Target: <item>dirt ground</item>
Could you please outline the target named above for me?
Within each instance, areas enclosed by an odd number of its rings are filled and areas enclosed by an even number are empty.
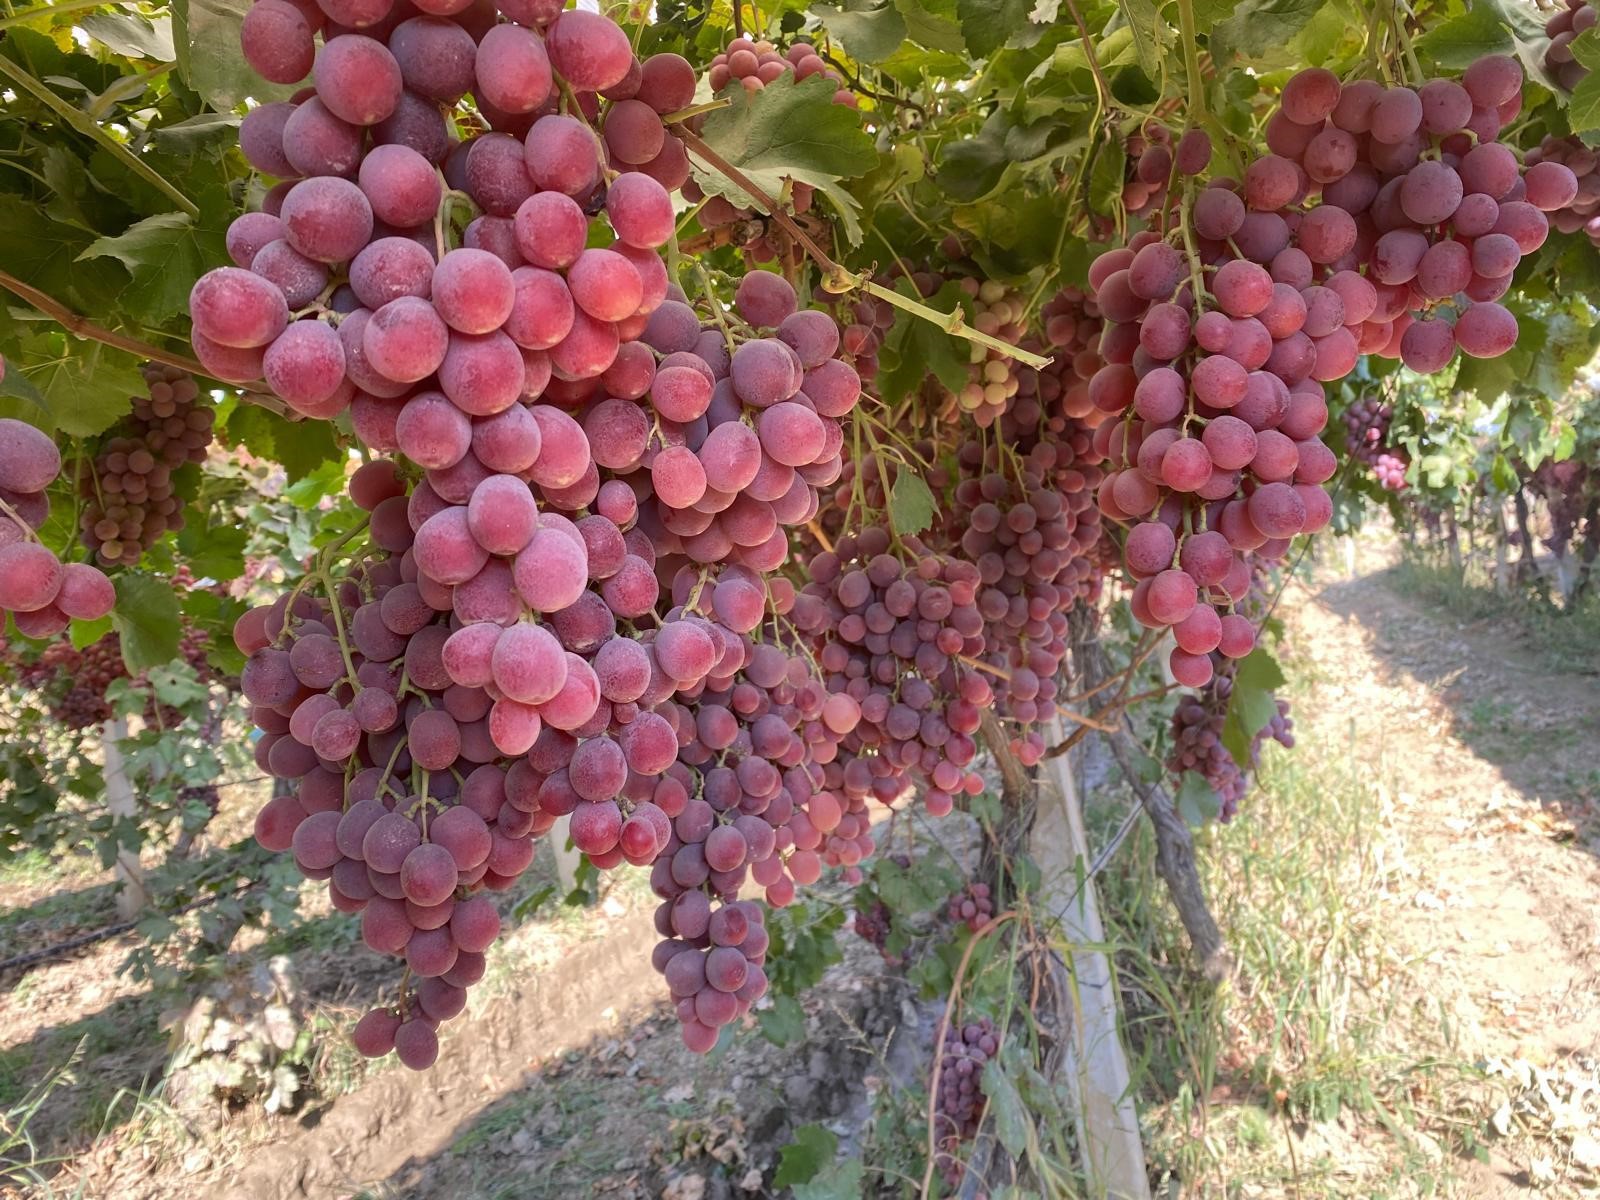
[[[1563,637],[1481,604],[1441,605],[1435,578],[1397,563],[1391,549],[1363,541],[1351,573],[1329,563],[1286,595],[1292,653],[1314,666],[1311,700],[1322,730],[1343,729],[1380,788],[1388,831],[1382,842],[1388,936],[1455,1055],[1477,1063],[1519,1099],[1489,1117],[1505,1144],[1490,1141],[1487,1165],[1465,1161],[1462,1196],[1593,1195],[1600,1153],[1596,1092],[1600,1087],[1600,744],[1600,657],[1576,653]]]
[[[67,1156],[53,1193],[130,1200],[201,1196],[222,1200],[512,1200],[588,1196],[708,1200],[765,1194],[761,1180],[795,1125],[822,1120],[850,1145],[870,1119],[873,1096],[914,1074],[929,1018],[906,984],[846,928],[838,939],[847,956],[806,999],[807,1039],[781,1050],[751,1030],[704,1060],[683,1051],[660,982],[648,966],[652,900],[641,887],[619,887],[595,910],[532,920],[512,934],[502,968],[446,1038],[438,1066],[421,1077],[393,1068],[348,1077],[346,1090],[287,1118],[245,1112],[198,1122],[134,1100],[104,1136],[73,1112],[44,1149]],[[1490,1117],[1507,1128],[1485,1164],[1459,1163],[1459,1196],[1582,1195],[1569,1181],[1600,1165],[1595,1120],[1579,1085],[1600,1086],[1600,663],[1567,654],[1500,615],[1457,614],[1428,595],[1382,550],[1366,543],[1351,574],[1336,555],[1287,591],[1284,608],[1294,657],[1315,672],[1310,692],[1319,737],[1347,736],[1384,791],[1383,879],[1390,939],[1459,1057],[1485,1063],[1525,1099]],[[112,943],[82,956],[0,980],[0,1077],[10,1099],[87,1034],[92,1043],[83,1069],[137,1093],[166,1055],[153,1006],[139,987],[112,974],[127,945]],[[364,991],[370,956],[346,936],[327,930],[296,952],[309,990],[332,1020],[346,1020]],[[110,897],[92,879],[73,886],[90,900],[73,911],[40,899],[47,884],[0,899],[7,910],[26,905],[32,926],[0,921],[4,949],[60,938],[102,919]],[[1301,1134],[1302,1153],[1329,1139],[1314,1128]],[[1529,1143],[1513,1136],[1537,1125],[1551,1134]],[[143,1050],[130,1046],[129,1029],[146,1030]],[[1542,1085],[1566,1110],[1537,1099]]]

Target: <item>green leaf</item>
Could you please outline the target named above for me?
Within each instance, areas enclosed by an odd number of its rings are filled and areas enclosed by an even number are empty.
[[[1150,80],[1161,79],[1161,56],[1172,39],[1172,31],[1162,17],[1157,0],[1117,0],[1133,36],[1135,49],[1140,68]]]
[[[1572,132],[1579,134],[1600,129],[1600,72],[1592,72],[1581,80],[1572,93],[1568,102],[1568,121]]]
[[[173,62],[176,56],[170,17],[162,16],[151,20],[134,14],[118,13],[96,13],[76,19],[76,24],[93,38],[125,57],[150,59],[159,62]]]
[[[209,579],[220,583],[236,579],[243,573],[245,552],[250,533],[242,527],[225,525],[207,526],[197,520],[188,522],[177,538],[179,555],[197,579]]]
[[[316,507],[327,496],[340,494],[344,491],[346,478],[344,463],[337,459],[330,459],[292,485],[284,489],[283,496],[300,508],[309,510]]]
[[[796,1185],[793,1189],[794,1200],[859,1200],[864,1195],[863,1176],[864,1169],[861,1160],[853,1158],[827,1168],[810,1182]]]
[[[919,0],[896,0],[896,6],[905,19],[909,38],[920,46],[943,54],[965,58],[967,51],[960,25],[943,12],[930,11],[930,7]]]
[[[127,279],[126,273],[115,262],[79,262],[80,253],[94,240],[92,236],[77,228],[42,217],[37,205],[16,195],[0,194],[0,262],[8,272],[80,312],[104,312]]]
[[[793,996],[783,995],[776,998],[770,1008],[757,1014],[758,1025],[764,1038],[781,1048],[796,1044],[805,1038],[805,1021],[804,1012],[799,1003]]]
[[[909,868],[902,868],[890,860],[880,860],[874,871],[874,879],[880,900],[894,913],[909,916],[929,911],[943,904],[960,883],[952,871],[924,860],[915,863]]]
[[[958,0],[957,7],[963,36],[970,54],[975,59],[987,58],[1006,44],[1016,32],[1028,28],[1028,16],[1033,6],[1033,0]]]
[[[932,525],[936,507],[934,496],[921,476],[903,467],[897,474],[891,489],[888,507],[891,524],[898,535],[905,536],[920,533]]]
[[[1434,26],[1415,41],[1415,48],[1422,59],[1446,68],[1462,69],[1483,56],[1509,53],[1514,49],[1511,37],[1496,14],[1485,5],[1476,5],[1460,15]]]
[[[1326,0],[1242,0],[1227,19],[1217,24],[1212,41],[1212,50],[1219,67],[1238,55],[1247,59],[1261,58],[1275,51],[1280,51],[1306,27],[1324,6]]]
[[[261,103],[288,99],[295,87],[265,83],[246,63],[239,45],[239,28],[252,0],[173,0],[173,35],[177,44],[175,56],[186,82],[218,111],[230,111],[249,97]]]
[[[74,619],[69,628],[69,638],[74,649],[81,650],[101,640],[112,630],[112,618],[108,615],[92,621]]]
[[[837,38],[852,59],[867,63],[880,63],[898,51],[908,35],[906,20],[889,0],[876,4],[864,3],[859,0],[847,0],[843,7],[818,4],[811,8],[810,15],[818,20],[831,35]]]
[[[941,187],[957,202],[969,203],[990,194],[998,186],[1011,157],[1006,145],[1010,125],[998,111],[977,136],[948,142],[939,149],[937,179]]]
[[[88,437],[105,431],[130,412],[132,396],[143,393],[146,387],[137,358],[97,342],[77,343],[60,334],[52,336],[63,347],[62,353],[43,362],[20,365],[19,369],[37,389],[44,409],[56,430],[70,436]]]
[[[733,106],[709,114],[702,135],[706,144],[771,198],[780,196],[786,178],[811,185],[828,198],[846,222],[852,241],[860,241],[857,204],[837,181],[860,176],[879,164],[877,152],[854,111],[832,102],[835,85],[818,75],[797,83],[787,74],[754,94],[734,85],[724,90]],[[766,212],[766,207],[707,163],[696,162],[695,177],[707,195],[721,195],[740,206]]]
[[[1109,215],[1120,210],[1127,163],[1126,154],[1120,142],[1103,143],[1096,148],[1094,161],[1090,171],[1089,188],[1090,207],[1094,212]]]
[[[236,131],[242,119],[236,113],[204,113],[151,131],[151,139],[154,144],[166,151],[177,154],[194,154],[236,142]]]
[[[120,296],[125,306],[148,323],[159,325],[187,311],[188,296],[194,280],[227,254],[223,231],[196,226],[195,220],[184,213],[174,212],[144,218],[116,237],[103,237],[90,244],[78,257],[82,260],[111,256],[126,266],[133,281]]]
[[[838,1147],[838,1137],[820,1124],[806,1124],[794,1130],[793,1141],[780,1150],[780,1163],[773,1177],[772,1186],[779,1189],[812,1180],[822,1170],[833,1163]]]
[[[1240,766],[1248,766],[1250,746],[1253,739],[1271,720],[1277,711],[1274,691],[1285,684],[1285,678],[1273,655],[1263,647],[1258,647],[1239,663],[1224,723],[1223,743]]]
[[[290,481],[295,482],[309,475],[331,459],[341,458],[341,452],[333,436],[333,423],[326,421],[290,422],[259,406],[240,404],[225,415],[219,405],[218,429],[230,444],[242,444],[255,455],[283,465]]]
[[[998,1056],[987,1061],[983,1069],[983,1086],[991,1110],[995,1117],[997,1136],[1012,1158],[1019,1158],[1028,1146],[1031,1128],[1027,1113],[1016,1087]]]
[[[169,583],[148,575],[130,572],[119,575],[115,581],[117,602],[112,614],[113,625],[119,634],[124,661],[130,673],[136,675],[150,668],[168,663],[178,655],[181,631],[181,617],[177,597]]]
[[[44,398],[26,374],[10,349],[6,348],[5,353],[11,356],[8,360],[4,378],[0,380],[0,416],[21,420],[49,432],[53,429],[54,424],[45,406]]]
[[[1221,809],[1220,797],[1202,775],[1193,771],[1186,771],[1182,774],[1180,786],[1175,802],[1179,814],[1189,826],[1197,828],[1216,819]]]

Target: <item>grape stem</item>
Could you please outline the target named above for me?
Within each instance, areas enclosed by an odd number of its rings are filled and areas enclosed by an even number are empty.
[[[30,93],[74,129],[98,143],[130,170],[166,195],[189,217],[198,218],[201,212],[196,204],[126,145],[113,136],[87,113],[71,105],[13,61],[0,55],[0,73],[11,79],[17,86]]]
[[[105,6],[106,0],[69,0],[59,4],[36,6],[8,16],[0,17],[0,30],[48,18]]]
[[[1103,112],[1114,108],[1111,91],[1099,63],[1088,28],[1074,0],[1065,0],[1069,12],[1072,16],[1079,30],[1081,43],[1095,83],[1099,108]],[[1185,35],[1193,46],[1192,32]]]
[[[691,105],[667,114],[660,118],[662,125],[667,126],[678,124],[709,112],[731,107],[733,100],[729,97],[723,97],[709,101]]]
[[[174,353],[95,324],[43,292],[5,272],[0,270],[0,286],[25,300],[73,335],[105,344],[147,360],[174,367],[202,378],[214,378],[199,360]],[[289,411],[277,398],[256,390],[246,390],[250,385],[227,384],[241,389],[241,396],[247,401],[269,409],[282,417]]]
[[[920,1193],[923,1197],[930,1196],[937,1157],[936,1126],[938,1085],[943,1067],[942,1047],[949,1032],[952,1014],[956,1008],[964,978],[976,948],[985,937],[1007,921],[1016,919],[1018,915],[1013,909],[995,916],[975,931],[964,950],[953,977],[950,995],[940,1019],[934,1043],[934,1062],[930,1077],[926,1115],[928,1134],[926,1165]]]
[[[1202,123],[1207,117],[1207,108],[1203,76],[1200,66],[1196,23],[1193,4],[1193,0],[1178,0],[1181,34],[1184,45],[1185,68],[1188,88],[1187,106]]]
[[[833,543],[817,520],[814,518],[807,523],[807,528],[826,552],[832,553],[834,548]]]
[[[0,513],[12,520],[23,533],[25,540],[41,542],[36,532],[18,513],[14,507],[2,498],[0,498]]]
[[[823,286],[827,291],[838,294],[859,288],[867,293],[939,326],[950,334],[979,344],[1038,369],[1046,367],[1050,360],[967,326],[964,312],[959,306],[949,313],[943,313],[872,281],[869,272],[855,274],[835,262],[783,209],[773,198],[696,135],[680,126],[674,132],[692,151],[766,208],[773,219],[801,245],[823,273]]]

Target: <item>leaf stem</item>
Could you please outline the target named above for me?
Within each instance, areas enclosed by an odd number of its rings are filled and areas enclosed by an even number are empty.
[[[681,123],[700,115],[732,106],[732,98],[722,97],[705,102],[691,105],[660,117],[663,126],[669,126]]]
[[[70,309],[45,293],[0,270],[0,287],[19,296],[75,336],[108,345],[147,360],[166,364],[202,378],[214,378],[203,364],[195,359],[168,351],[131,337],[104,328]],[[254,385],[228,384],[239,389],[244,400],[285,416],[288,410],[277,398],[255,389]]]
[[[985,346],[1040,370],[1048,364],[1049,358],[1029,352],[966,326],[964,313],[959,307],[949,313],[942,313],[872,281],[866,273],[857,275],[840,265],[785,212],[779,203],[692,132],[680,127],[674,131],[695,153],[765,207],[774,220],[800,244],[823,272],[823,288],[836,294],[859,288],[939,326],[948,333]]]
[[[1204,79],[1200,66],[1196,23],[1193,4],[1193,0],[1178,0],[1181,34],[1184,45],[1185,66],[1188,90],[1187,107],[1203,122],[1207,115]]]
[[[201,215],[198,206],[122,142],[118,140],[87,114],[71,105],[13,61],[0,55],[0,71],[20,87],[32,94],[72,127],[100,144],[133,172],[169,197],[185,213],[192,218]]]
[[[0,30],[24,24],[44,18],[108,6],[108,0],[67,0],[67,2],[33,7],[6,17],[0,17]]]

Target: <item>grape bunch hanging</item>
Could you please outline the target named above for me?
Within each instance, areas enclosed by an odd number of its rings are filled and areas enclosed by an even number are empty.
[[[73,619],[96,620],[109,614],[116,602],[115,587],[103,572],[88,563],[64,562],[40,541],[36,532],[50,516],[50,500],[45,491],[57,480],[62,464],[60,453],[51,438],[32,426],[10,418],[0,418],[0,622],[8,611],[18,632],[32,639],[51,639],[65,631]]]
[[[200,401],[199,386],[180,369],[151,363],[142,368],[149,394],[132,398],[130,415],[103,440],[92,460],[80,463],[78,488],[83,504],[79,519],[83,540],[102,566],[138,564],[141,554],[167,532],[184,528],[183,500],[176,492],[175,474],[184,464],[204,462],[212,436],[214,411]]]
[[[828,864],[857,863],[874,849],[865,816],[826,768],[861,718],[857,701],[824,688],[788,615],[799,598],[773,571],[789,557],[788,530],[809,521],[841,471],[842,425],[861,389],[829,313],[799,307],[793,287],[772,273],[746,275],[729,310],[697,310],[669,279],[658,251],[675,225],[669,190],[688,176],[683,149],[661,118],[692,103],[695,72],[674,54],[636,61],[623,30],[596,14],[519,3],[498,23],[465,11],[404,19],[340,9],[331,23],[261,0],[242,31],[247,57],[268,79],[314,83],[298,101],[253,109],[239,135],[254,166],[283,180],[229,231],[234,264],[203,276],[191,297],[196,353],[227,379],[263,378],[299,414],[325,420],[346,412],[357,437],[379,457],[351,477],[351,494],[370,521],[318,561],[311,587],[247,614],[236,630],[263,768],[298,785],[259,814],[257,837],[327,883],[336,908],[361,914],[368,945],[406,959],[409,984],[359,1024],[357,1045],[422,1068],[437,1054],[437,1026],[460,1011],[498,924],[482,890],[508,887],[532,860],[533,840],[566,815],[575,844],[600,867],[650,866],[662,941],[653,957],[678,1005],[686,1043],[702,1051],[765,990],[763,909],[737,895],[748,878],[781,905]],[[453,144],[444,112],[470,92],[489,130]]]
[[[1331,72],[1312,68],[1291,78],[1265,128],[1269,153],[1248,163],[1242,180],[1189,178],[1166,235],[1149,230],[1095,260],[1089,279],[1107,329],[1099,344],[1105,362],[1089,384],[1093,405],[1118,419],[1098,426],[1095,439],[1114,466],[1098,493],[1104,515],[1128,526],[1124,560],[1136,580],[1132,608],[1141,624],[1173,630],[1172,675],[1185,686],[1202,687],[1214,674],[1213,653],[1240,658],[1254,647],[1254,627],[1232,608],[1249,590],[1251,557],[1281,559],[1293,537],[1326,527],[1333,512],[1326,485],[1338,462],[1319,436],[1328,422],[1324,385],[1348,375],[1363,352],[1398,358],[1417,372],[1441,371],[1459,351],[1478,357],[1501,355],[1517,341],[1517,320],[1499,302],[1521,257],[1537,249],[1549,231],[1545,213],[1571,203],[1577,182],[1565,166],[1546,162],[1523,171],[1513,151],[1493,140],[1520,106],[1521,69],[1513,59],[1495,55],[1472,64],[1460,82],[1436,78],[1416,89],[1358,80],[1343,85]],[[1190,131],[1179,141],[1172,161],[1186,176],[1198,176],[1210,158],[1204,133]]]

